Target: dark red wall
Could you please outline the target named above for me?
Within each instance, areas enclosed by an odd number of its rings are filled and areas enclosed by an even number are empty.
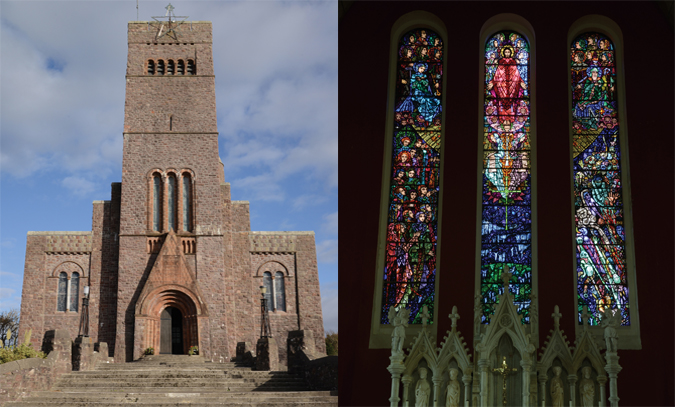
[[[674,145],[673,110],[673,30],[655,2],[552,3],[548,2],[452,2],[412,3],[354,2],[339,23],[340,94],[339,109],[341,187],[340,256],[340,405],[387,405],[390,391],[389,350],[368,350],[376,266],[385,123],[390,41],[391,27],[400,16],[421,8],[441,18],[448,28],[448,57],[445,145],[444,197],[442,225],[440,315],[448,315],[455,304],[460,312],[459,328],[468,343],[472,343],[472,301],[475,271],[477,122],[479,59],[479,31],[486,20],[500,13],[516,13],[532,23],[536,37],[537,147],[540,340],[542,344],[553,322],[548,317],[557,303],[563,315],[561,325],[573,346],[575,327],[572,272],[573,256],[571,241],[574,231],[571,216],[567,68],[567,31],[576,20],[588,14],[601,14],[617,22],[624,36],[627,117],[623,119],[623,128],[628,130],[634,229],[642,350],[620,351],[619,397],[621,405],[673,405],[673,315],[674,305],[673,252]],[[439,317],[439,336],[450,328],[450,319]]]

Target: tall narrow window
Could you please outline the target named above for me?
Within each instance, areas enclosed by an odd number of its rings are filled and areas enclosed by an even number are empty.
[[[170,118],[169,123],[169,130],[172,131],[173,129],[173,115],[170,115],[169,120]]]
[[[176,206],[177,202],[176,200],[177,186],[176,179],[175,175],[171,174],[168,178],[168,217],[169,229],[175,231],[177,230],[176,221]]]
[[[389,204],[380,323],[388,324],[387,314],[390,307],[411,309],[410,323],[418,324],[422,322],[421,309],[426,305],[431,315],[429,322],[433,322],[436,270],[437,211],[440,188],[441,106],[443,42],[439,35],[428,29],[415,29],[404,34],[398,44],[397,72],[395,101],[394,130],[391,163]]]
[[[481,263],[480,290],[482,301],[482,323],[488,323],[495,310],[498,297],[503,291],[501,273],[507,265],[512,274],[510,286],[522,323],[529,323],[530,295],[532,291],[532,258],[530,141],[529,43],[521,34],[511,31],[501,31],[489,37],[485,45],[485,74],[482,193]]]
[[[149,60],[148,62],[147,69],[147,74],[150,75],[154,75],[155,73],[155,64],[153,60]]]
[[[153,231],[161,231],[161,220],[162,218],[161,213],[162,203],[161,205],[162,188],[162,184],[161,175],[157,174],[154,174],[153,179]]]
[[[266,287],[266,292],[265,297],[267,301],[267,306],[268,310],[272,310],[274,309],[273,304],[273,293],[272,276],[270,272],[264,272],[263,275],[263,286]]]
[[[183,174],[183,206],[182,220],[183,222],[183,231],[191,231],[191,223],[190,219],[191,209],[191,178],[189,174]]]
[[[70,287],[70,311],[78,312],[79,294],[79,273],[75,272],[71,274]]]
[[[598,33],[585,33],[576,37],[571,43],[572,131],[573,168],[575,204],[578,310],[580,322],[583,305],[587,305],[591,315],[590,324],[597,325],[600,321],[600,315],[606,308],[619,310],[621,317],[621,325],[630,325],[628,282],[627,275],[622,182],[619,108],[617,98],[615,51],[614,45],[606,35]]]
[[[182,59],[177,61],[177,74],[180,75],[184,75],[185,71],[185,65],[183,60]]]
[[[173,75],[175,70],[174,60],[168,60],[167,65],[167,74],[169,75]]]
[[[160,60],[157,61],[157,74],[160,75],[164,75],[165,71],[165,68],[164,61],[160,59]]]
[[[57,311],[66,311],[67,291],[67,275],[64,271],[59,274],[58,288],[57,301]]]
[[[195,75],[196,73],[196,69],[194,61],[191,59],[189,59],[188,62],[187,71],[188,75]]]
[[[275,296],[275,309],[281,311],[286,311],[285,302],[285,291],[284,274],[281,272],[276,272],[274,280]]]

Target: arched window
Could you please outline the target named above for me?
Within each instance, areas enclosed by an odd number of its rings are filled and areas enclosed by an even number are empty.
[[[388,323],[387,315],[390,307],[411,309],[410,323],[422,323],[421,311],[423,306],[428,306],[432,322],[435,288],[438,197],[440,189],[441,109],[443,41],[435,31],[423,28],[409,30],[400,38],[398,55],[394,126],[387,234],[386,243],[387,247],[382,298],[381,324]]]
[[[162,205],[162,184],[161,175],[156,172],[153,176],[153,230],[158,232],[162,230],[162,215],[161,211]]]
[[[185,71],[185,65],[183,60],[181,58],[177,63],[177,74],[180,75],[184,75]]]
[[[275,305],[275,310],[280,311],[286,311],[285,300],[285,291],[284,274],[281,272],[276,272],[274,278],[274,283]]]
[[[168,60],[167,67],[167,74],[170,75],[174,75],[175,68],[174,61],[172,60]]]
[[[66,311],[67,297],[67,275],[64,271],[59,274],[58,286],[57,303],[57,311]]]
[[[148,60],[147,67],[147,74],[150,75],[154,75],[155,73],[155,64],[153,60]]]
[[[164,61],[160,59],[160,60],[157,61],[157,74],[160,75],[164,75],[165,71],[165,68]]]
[[[190,174],[184,173],[182,177],[183,183],[182,200],[183,198],[182,207],[183,212],[182,215],[183,231],[191,231],[192,227],[191,222],[191,179]]]
[[[196,69],[195,62],[191,59],[189,59],[188,62],[187,71],[188,75],[196,75]]]
[[[625,349],[641,349],[640,342],[632,226],[629,173],[627,154],[627,129],[625,123],[625,102],[622,35],[617,24],[604,16],[585,16],[575,22],[568,34],[570,45],[570,74],[572,169],[574,201],[575,239],[575,279],[577,290],[578,329],[581,329],[583,307],[587,305],[590,316],[591,331],[602,337],[601,315],[607,308],[619,313],[621,322],[621,335],[620,348]]]
[[[509,286],[523,323],[529,323],[532,288],[532,178],[530,170],[531,130],[530,110],[531,106],[529,73],[530,51],[529,41],[521,33],[510,30],[501,30],[489,35],[485,41],[484,118],[481,135],[483,148],[481,159],[483,164],[481,191],[482,211],[480,261],[480,292],[482,312],[481,322],[486,325],[494,312],[499,296],[503,291],[502,272],[507,266],[512,275]]]
[[[389,307],[410,309],[410,325],[406,331],[407,338],[415,336],[422,328],[424,306],[428,311],[427,319],[435,335],[438,306],[438,274],[439,261],[437,246],[440,234],[438,227],[438,207],[441,200],[443,141],[443,106],[445,99],[446,44],[447,30],[440,19],[428,12],[416,11],[403,16],[394,23],[391,37],[389,67],[388,108],[385,126],[385,152],[378,251],[370,343],[370,348],[390,348],[393,328],[388,321]]]
[[[70,308],[69,306],[70,311],[78,312],[79,296],[79,273],[75,272],[71,274],[70,285],[70,290],[69,295],[70,299]]]
[[[177,223],[176,225],[177,213],[176,208],[177,202],[176,198],[177,190],[177,182],[176,177],[173,173],[168,176],[168,213],[168,226],[169,230],[177,231]]]
[[[263,272],[263,286],[266,287],[266,292],[265,297],[267,301],[267,306],[268,310],[274,310],[273,303],[273,291],[272,276],[270,272]]]

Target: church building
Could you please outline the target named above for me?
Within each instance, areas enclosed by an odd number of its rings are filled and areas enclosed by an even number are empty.
[[[78,334],[85,288],[89,291],[89,336],[96,342],[106,342],[117,363],[139,359],[147,348],[154,348],[155,354],[185,354],[194,346],[208,359],[235,358],[238,343],[245,342],[254,347],[261,334],[261,286],[265,287],[272,335],[279,345],[279,360],[285,364],[288,331],[313,330],[317,351],[325,353],[321,303],[314,232],[251,232],[248,201],[232,201],[219,152],[211,22],[201,21],[129,22],[123,145],[122,182],[112,184],[110,200],[93,202],[92,231],[28,232],[21,310],[20,338],[30,329],[33,348],[40,348],[44,332],[66,328],[74,339]]]
[[[346,406],[524,406],[673,405],[674,247],[674,139],[673,2],[574,1],[558,2],[375,2],[341,1],[339,28],[340,93],[340,168],[350,177],[339,204],[350,220],[340,224],[341,293],[341,353],[340,404]]]

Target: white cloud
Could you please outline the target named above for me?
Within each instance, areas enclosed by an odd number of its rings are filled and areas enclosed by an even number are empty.
[[[327,215],[323,217],[325,221],[321,228],[331,234],[337,235],[338,233],[338,211],[335,212]]]
[[[97,184],[82,178],[74,176],[70,176],[63,179],[61,184],[80,197],[88,194],[95,190],[97,186]]]
[[[333,331],[338,332],[338,282],[330,282],[322,285],[321,289],[322,307],[323,313],[324,331],[332,330]]]
[[[321,242],[317,245],[317,255],[319,263],[332,263],[337,262],[338,258],[338,240],[325,240]]]

